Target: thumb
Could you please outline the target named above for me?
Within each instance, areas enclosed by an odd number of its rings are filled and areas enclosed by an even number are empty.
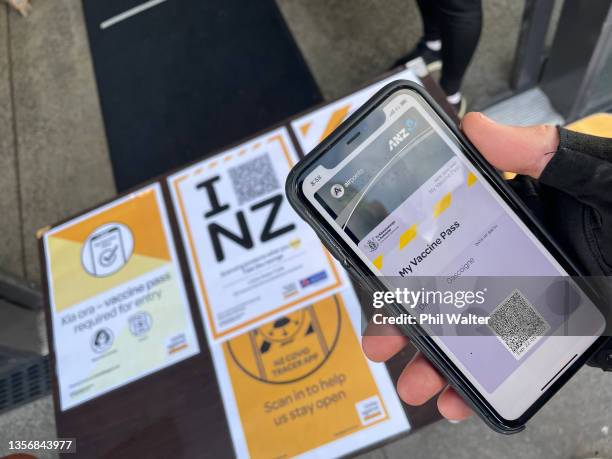
[[[485,158],[495,167],[503,171],[513,172],[538,178],[546,165],[551,159],[559,144],[559,136],[556,128],[551,125],[538,125],[526,127],[509,126],[496,123],[479,112],[471,112],[464,116],[462,122],[462,130]]]

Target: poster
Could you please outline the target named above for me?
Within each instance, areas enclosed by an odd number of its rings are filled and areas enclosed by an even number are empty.
[[[368,361],[361,350],[358,328],[360,311],[354,291],[348,288],[285,314],[224,342],[213,345],[212,350],[228,420],[238,457],[265,458],[303,455],[311,457],[338,457],[408,430],[409,426],[385,366]]]
[[[169,177],[168,181],[202,312],[209,336],[215,341],[254,326],[263,320],[306,301],[341,287],[344,282],[339,267],[307,224],[292,210],[284,194],[284,182],[289,171],[298,159],[286,130],[281,128],[205,161],[200,162]]]
[[[49,230],[43,236],[58,384],[61,410],[66,410],[137,379],[197,354],[199,349],[168,219],[159,184],[153,184]]]
[[[407,430],[409,425],[385,366],[369,362],[362,353],[359,339],[360,306],[345,272],[329,254],[310,227],[300,219],[287,202],[284,192],[286,175],[298,159],[286,129],[280,128],[173,174],[167,179],[198,297],[235,450],[239,457],[281,457],[305,454],[344,454]]]
[[[323,140],[351,114],[362,105],[373,95],[386,84],[399,79],[409,80],[420,83],[419,79],[412,70],[406,69],[388,77],[348,96],[326,105],[303,116],[298,118],[291,122],[291,127],[299,143],[302,150],[305,154],[309,152]]]

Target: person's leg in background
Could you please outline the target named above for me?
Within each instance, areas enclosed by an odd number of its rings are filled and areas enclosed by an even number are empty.
[[[441,46],[442,48],[440,25],[438,6],[435,0],[417,0],[417,2],[421,17],[423,26],[423,35],[420,39],[415,47],[411,52],[394,63],[393,68],[403,65],[407,62],[418,57],[422,57],[426,63],[428,71],[432,72],[440,70],[442,66],[441,53]]]
[[[461,117],[465,112],[465,99],[460,92],[461,83],[478,44],[482,26],[482,7],[481,0],[435,0],[430,3],[435,3],[438,8],[438,14],[442,46],[441,51],[443,64],[440,85],[447,95],[447,99],[455,108]]]
[[[440,84],[448,96],[448,100],[453,106],[460,117],[464,115],[466,108],[466,102],[460,91],[461,83],[479,41],[482,25],[482,9],[481,0],[417,0],[423,24],[423,36],[419,41],[413,51],[396,62],[393,66],[400,66],[413,59],[419,57],[423,58],[430,72],[438,70],[441,63],[442,71]]]

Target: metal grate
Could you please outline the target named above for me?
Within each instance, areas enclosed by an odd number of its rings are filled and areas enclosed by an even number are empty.
[[[33,354],[8,352],[4,350],[0,350],[0,413],[29,402],[48,394],[50,391],[50,380],[48,356],[40,356]]]

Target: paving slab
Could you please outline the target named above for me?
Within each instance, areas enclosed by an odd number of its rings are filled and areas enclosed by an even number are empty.
[[[485,458],[518,458],[524,459],[557,458],[576,459],[596,457],[605,458],[612,458],[612,376],[598,369],[585,367],[531,420],[526,430],[518,434],[507,436],[493,432],[478,419],[471,419],[457,424],[441,421],[399,441],[385,447],[385,453],[389,459],[397,459],[409,457],[413,459],[448,458],[458,459]]]
[[[38,250],[35,234],[38,229],[92,206],[114,195],[115,191],[104,131],[80,1],[70,0],[56,0],[52,2],[37,2],[29,18],[23,18],[13,13],[9,15],[9,28],[11,48],[19,173],[22,204],[26,275],[30,280],[39,281],[39,265]]]
[[[352,0],[348,2],[340,0],[277,0],[290,29],[325,97],[329,99],[341,96],[385,72],[396,60],[409,51],[420,35],[421,22],[414,0]]]
[[[11,87],[10,46],[8,26],[8,6],[0,3],[0,215],[0,269],[19,276],[24,275],[20,210],[20,202],[18,190],[14,127],[12,92]]]
[[[374,449],[354,457],[356,458],[354,459],[386,459],[386,457],[385,452],[383,448],[376,448],[378,449]]]
[[[57,438],[53,414],[53,403],[50,395],[37,400],[4,413],[0,417],[0,456],[3,457],[14,452],[8,451],[8,441],[13,440],[52,440]],[[43,451],[36,453],[36,457],[40,459],[54,458],[59,456],[57,454]]]

